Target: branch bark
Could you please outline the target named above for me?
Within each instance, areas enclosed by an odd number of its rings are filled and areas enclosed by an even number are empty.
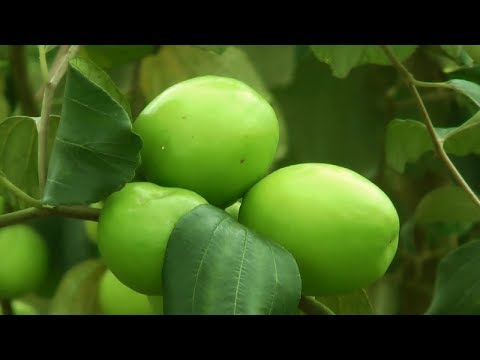
[[[401,63],[391,49],[387,46],[383,45],[381,47],[399,73],[404,79],[408,87],[416,100],[417,104],[422,116],[428,132],[432,140],[436,152],[438,156],[452,176],[463,190],[464,190],[476,206],[480,208],[480,201],[474,192],[457,169],[445,151],[442,142],[437,136],[431,119],[423,101],[417,89],[417,85],[424,87],[442,87],[449,88],[448,85],[441,83],[430,83],[417,81],[404,65]]]

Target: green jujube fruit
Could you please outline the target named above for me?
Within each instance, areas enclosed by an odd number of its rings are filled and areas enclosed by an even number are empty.
[[[0,229],[0,252],[1,256],[0,267],[0,299],[13,299],[34,291],[42,284],[46,277],[48,269],[48,251],[46,243],[42,237],[30,226],[22,224],[8,226]]]
[[[239,215],[239,221],[260,234],[278,242],[291,252],[298,264],[302,279],[302,290],[305,295],[320,296],[346,293],[367,286],[384,275],[392,261],[397,250],[399,234],[399,219],[396,209],[386,194],[372,182],[355,172],[338,166],[327,164],[306,163],[289,166],[278,170],[270,174],[250,189],[243,199]]]
[[[107,269],[100,279],[98,297],[99,295],[99,304],[103,314],[108,315],[148,315],[153,314],[153,310],[146,295],[137,292],[131,289],[118,280],[112,272]]]
[[[137,182],[135,183],[128,183],[120,190],[112,194],[106,199],[98,223],[98,249],[106,265],[123,284],[140,293],[147,295],[162,295],[162,271],[167,242],[172,231],[178,219],[197,206],[207,202],[201,196],[188,190],[175,188],[168,188],[145,182]]]
[[[133,130],[141,136],[143,142],[141,168],[148,181],[164,186],[189,189],[204,197],[210,204],[224,208],[234,203],[237,199],[266,174],[273,161],[279,141],[279,126],[277,117],[272,107],[262,96],[242,82],[231,78],[215,76],[203,76],[181,82],[167,89],[148,104],[135,121]]]

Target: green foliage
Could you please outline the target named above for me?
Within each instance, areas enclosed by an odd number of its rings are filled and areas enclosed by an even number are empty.
[[[350,168],[370,178],[376,173],[382,157],[383,137],[386,121],[390,120],[382,107],[376,106],[385,99],[385,89],[377,86],[372,82],[372,70],[367,67],[360,68],[345,79],[338,79],[333,76],[327,66],[319,62],[311,55],[304,58],[297,68],[294,81],[287,87],[275,90],[274,94],[282,111],[288,132],[288,151],[280,166],[305,162],[326,162]],[[381,72],[378,76],[389,77],[387,73]]]
[[[389,65],[390,61],[379,46],[375,45],[312,45],[311,48],[316,57],[330,66],[334,76],[341,78],[347,77],[353,68],[365,64],[369,64]],[[400,61],[403,61],[413,54],[417,46],[413,45],[396,45],[391,48]]]
[[[429,151],[433,151],[433,145],[426,128],[424,124],[415,120],[395,119],[388,124],[386,134],[386,162],[391,168],[403,174],[405,167],[408,162],[416,162],[425,153]]]
[[[58,129],[50,162],[46,187],[43,202],[50,205],[69,204],[88,204],[102,200],[111,193],[119,189],[127,182],[133,179],[140,160],[141,139],[133,132],[128,109],[128,104],[105,73],[104,73],[93,64],[84,60],[76,59],[70,63],[65,91],[65,100],[62,111],[62,121]]]
[[[267,87],[271,89],[274,88],[288,86],[294,79],[296,64],[296,57],[295,46],[279,45],[264,46],[258,45],[245,45],[240,47],[248,56],[262,78]]]
[[[166,251],[163,274],[164,288],[164,314],[261,314],[266,315],[295,313],[300,296],[301,282],[299,271],[295,260],[284,248],[269,240],[260,237],[247,228],[237,222],[227,213],[210,205],[200,205],[179,220],[170,237]]]
[[[480,283],[479,279],[480,265],[480,240],[471,240],[471,241],[455,250],[441,261],[438,268],[438,277],[435,283],[435,290],[432,302],[426,314],[431,315],[447,314],[452,315],[476,315],[480,314]]]
[[[38,142],[37,123],[40,118],[36,118],[21,116],[13,116],[0,121],[0,174],[4,174],[11,182],[31,196],[37,198],[40,196],[38,182],[38,165],[37,150]],[[48,140],[48,149],[51,150],[59,122],[60,118],[57,116],[51,116],[49,123]],[[3,195],[13,208],[24,208],[26,204],[19,200],[9,192],[1,188]]]
[[[138,60],[154,52],[155,46],[151,45],[87,45],[82,47],[82,55],[101,67],[107,69],[117,66],[129,63],[133,61]]]
[[[240,80],[253,88],[268,100],[273,98],[263,83],[261,78],[245,53],[240,49],[236,47],[228,47],[221,54],[192,46],[162,46],[156,54],[146,57],[142,62],[140,70],[140,87],[147,101],[150,101],[167,88],[177,83],[194,77],[206,75],[214,75],[230,77]]]
[[[480,209],[474,204],[470,198],[462,188],[455,186],[448,185],[433,190],[424,197],[418,205],[415,214],[416,221],[421,224],[428,224],[440,222],[449,223],[467,223],[480,221]]]
[[[400,173],[404,172],[407,163],[413,163],[419,160],[424,153],[434,150],[432,141],[424,124],[418,121],[414,120],[394,119],[388,125],[386,135],[386,161],[389,166]],[[446,152],[452,154],[459,156],[464,156],[470,154],[480,154],[480,112],[477,113],[460,126],[455,128],[436,128],[436,135],[440,140]]]

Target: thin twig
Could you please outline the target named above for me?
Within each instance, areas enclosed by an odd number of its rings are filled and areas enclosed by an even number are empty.
[[[48,168],[48,158],[47,154],[48,140],[48,126],[52,103],[54,96],[55,90],[58,84],[67,71],[69,62],[77,53],[79,49],[79,45],[72,45],[62,59],[56,71],[46,85],[43,98],[41,116],[39,123],[39,129],[38,142],[39,146],[38,151],[38,173],[40,194],[43,194],[46,180],[46,176]]]
[[[61,61],[67,52],[70,46],[66,45],[62,45],[58,50],[58,51],[51,67],[48,78],[49,82],[52,77],[54,73],[56,73],[57,70],[62,61]],[[43,97],[46,83],[45,81],[39,89],[35,95],[35,100],[37,101],[41,101]]]
[[[7,299],[3,299],[1,300],[0,300],[2,312],[3,315],[14,315],[14,313],[12,305],[11,300]]]
[[[26,193],[22,191],[22,190],[12,183],[5,177],[0,175],[0,185],[4,187],[19,199],[24,201],[27,204],[33,207],[40,208],[42,205],[40,201],[32,197]]]
[[[311,297],[306,296],[302,295],[298,306],[300,310],[309,315],[335,315],[335,313],[325,305]]]
[[[429,134],[432,140],[436,152],[439,157],[456,181],[473,201],[476,206],[480,208],[480,201],[479,199],[464,179],[448,156],[443,147],[441,140],[437,136],[433,124],[423,101],[417,89],[417,84],[427,88],[426,82],[418,82],[403,64],[402,64],[388,46],[381,46],[383,50],[396,68],[403,77],[416,100],[419,109],[422,115]],[[450,88],[447,84],[441,83],[429,83],[435,85],[427,87],[443,87]]]
[[[48,82],[49,78],[48,66],[46,56],[46,45],[38,45],[39,59],[40,67],[44,82]]]
[[[1,215],[0,216],[0,228],[3,227],[12,225],[23,222],[23,221],[35,218],[56,215],[78,219],[94,221],[98,221],[100,214],[100,209],[93,208],[85,206],[59,206],[54,208],[38,208],[32,207]]]
[[[28,116],[38,116],[38,110],[32,92],[29,80],[27,64],[26,60],[25,47],[24,45],[9,45],[9,57],[15,91],[21,107],[22,114]]]

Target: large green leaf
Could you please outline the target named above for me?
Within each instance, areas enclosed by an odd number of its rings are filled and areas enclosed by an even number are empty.
[[[0,173],[3,173],[9,181],[34,198],[40,198],[38,183],[38,139],[37,122],[40,118],[36,118],[21,116],[13,116],[0,121]],[[60,117],[51,115],[49,123],[49,130],[48,149],[51,150],[59,122]],[[15,208],[23,208],[27,205],[19,200],[10,193],[0,187],[0,192],[4,195],[7,201]]]
[[[433,190],[422,198],[415,211],[416,223],[429,224],[440,222],[447,223],[461,223],[476,222],[480,221],[480,211],[463,189],[457,186],[448,185]]]
[[[389,65],[391,62],[378,45],[312,45],[311,48],[316,57],[330,66],[334,75],[340,78],[346,77],[354,67],[370,63],[381,65]],[[400,61],[406,60],[416,49],[417,45],[396,45],[390,47]]]
[[[226,212],[210,205],[200,205],[179,220],[170,236],[166,252],[163,272],[164,294],[164,314],[228,314],[232,315],[249,314],[271,315],[276,314],[295,314],[301,294],[301,280],[297,264],[291,254],[274,242],[260,237],[247,228],[237,222]]]
[[[203,49],[197,46],[162,46],[157,54],[145,58],[141,64],[139,80],[140,88],[147,101],[151,101],[167,88],[182,81],[199,76],[210,75],[224,76],[234,78],[243,82],[250,86],[271,103],[279,119],[280,129],[280,141],[277,151],[276,160],[282,158],[287,150],[287,133],[282,113],[257,70],[245,52],[240,48],[231,46],[227,47],[221,54]]]
[[[472,240],[458,248],[441,260],[438,268],[433,299],[429,308],[426,312],[427,315],[438,315],[442,314],[455,315],[480,315],[480,240]]]
[[[46,187],[43,202],[51,205],[70,204],[86,204],[98,202],[133,179],[140,160],[139,154],[142,144],[140,137],[133,132],[129,112],[128,104],[107,75],[93,64],[79,57],[70,62],[65,86],[64,103],[62,110],[62,120],[58,129],[50,162]]]
[[[343,295],[323,297],[317,297],[316,299],[321,302],[338,315],[369,315],[374,314],[374,312],[366,291],[362,289],[360,289],[351,293]]]
[[[97,298],[99,281],[106,268],[104,264],[97,260],[86,260],[70,269],[63,277],[53,298],[49,313],[53,315],[87,315],[98,314],[99,310]]]

